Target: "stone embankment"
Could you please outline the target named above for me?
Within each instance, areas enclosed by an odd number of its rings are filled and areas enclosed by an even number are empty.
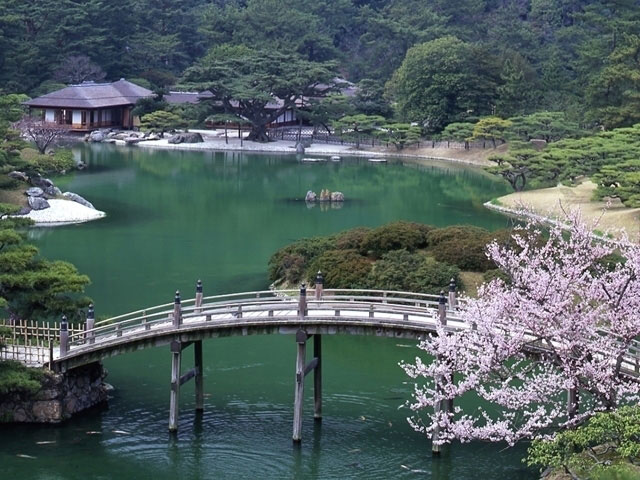
[[[70,371],[62,374],[47,372],[42,381],[41,388],[35,394],[15,393],[9,394],[0,401],[0,423],[60,423],[78,413],[107,401],[107,395],[111,387],[103,381],[107,374],[101,363],[97,362]]]

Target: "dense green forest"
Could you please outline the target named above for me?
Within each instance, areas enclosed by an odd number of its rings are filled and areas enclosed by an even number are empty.
[[[447,0],[188,0],[176,2],[165,0],[36,0],[32,2],[5,0],[0,5],[0,88],[6,93],[40,94],[65,80],[65,68],[79,56],[87,56],[100,70],[94,77],[145,79],[158,88],[178,83],[186,69],[205,56],[211,48],[225,44],[242,44],[256,50],[298,54],[305,60],[320,62],[334,61],[338,72],[353,82],[366,81],[368,95],[395,102],[404,120],[427,121],[434,131],[453,121],[491,114],[504,118],[539,110],[564,111],[577,120],[612,127],[633,125],[640,114],[638,59],[640,48],[640,10],[638,0],[461,0],[454,2]]]

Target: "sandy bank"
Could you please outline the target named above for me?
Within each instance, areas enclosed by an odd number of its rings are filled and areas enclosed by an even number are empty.
[[[48,200],[51,207],[43,210],[33,210],[23,217],[32,219],[36,225],[49,226],[68,224],[81,223],[105,217],[105,212],[89,208],[74,201],[59,199]]]
[[[608,208],[606,202],[592,200],[597,185],[590,181],[586,181],[575,187],[558,186],[550,188],[514,193],[498,198],[498,204],[485,204],[490,208],[501,211],[501,207],[511,210],[523,206],[531,208],[538,215],[555,219],[562,215],[562,207],[567,208],[579,207],[586,221],[594,221],[602,215],[600,222],[600,230],[624,228],[630,235],[637,237],[640,225],[640,208],[625,208],[619,200],[612,201]],[[606,209],[604,215],[601,213]]]

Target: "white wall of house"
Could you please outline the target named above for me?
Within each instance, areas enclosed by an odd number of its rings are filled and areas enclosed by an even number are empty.
[[[111,117],[112,113],[112,110],[110,109],[104,109],[102,113],[102,121],[105,122],[109,122],[113,119]]]
[[[81,112],[80,110],[73,110],[72,113],[72,123],[75,124],[81,124],[82,121]]]
[[[275,123],[282,123],[291,122],[296,120],[296,116],[294,112],[290,110],[287,110],[277,118],[274,122]]]
[[[49,122],[51,123],[55,122],[55,110],[51,109],[46,109],[45,112],[45,122]]]

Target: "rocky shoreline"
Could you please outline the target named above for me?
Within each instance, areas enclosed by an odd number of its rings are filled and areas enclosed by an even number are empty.
[[[0,423],[60,423],[78,413],[107,401],[108,392],[112,388],[104,382],[107,374],[101,363],[98,362],[83,366],[62,374],[46,371],[42,380],[40,389],[34,394],[19,393],[17,392],[6,395],[0,402]]]
[[[62,192],[50,179],[35,175],[29,176],[23,172],[15,171],[8,174],[11,178],[25,182],[31,186],[24,191],[27,198],[27,205],[11,216],[30,218],[37,225],[57,225],[75,223],[80,223],[101,218],[106,216],[105,212],[95,209],[93,204],[74,192]]]

